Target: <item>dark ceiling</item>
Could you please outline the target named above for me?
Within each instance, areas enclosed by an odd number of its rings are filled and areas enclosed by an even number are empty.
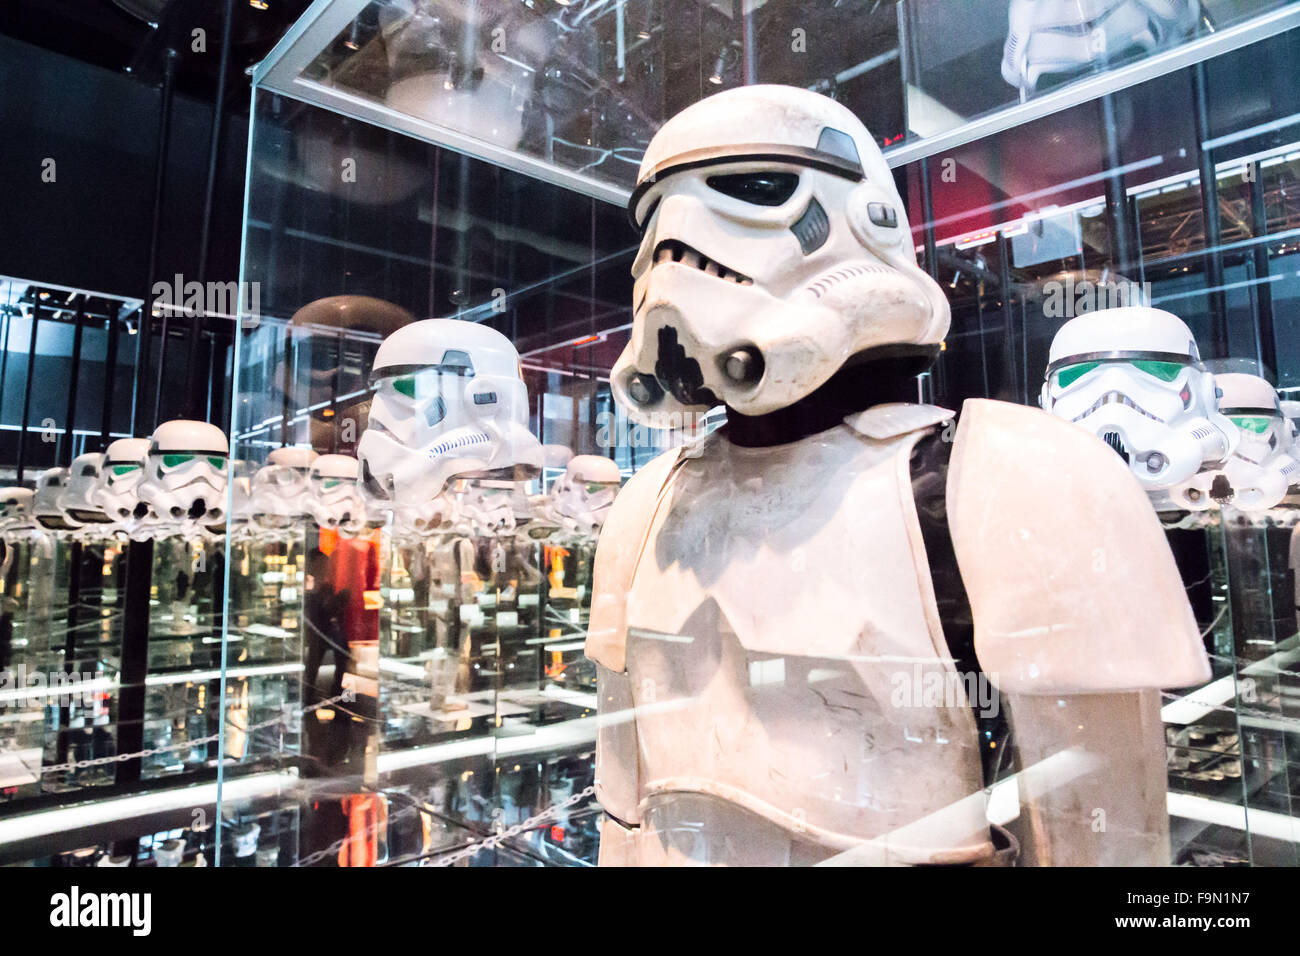
[[[107,69],[129,73],[152,85],[161,81],[165,52],[170,46],[185,54],[178,59],[176,91],[208,102],[214,98],[219,73],[223,16],[227,0],[6,0],[0,8],[0,34]],[[228,109],[246,109],[249,85],[243,78],[245,69],[261,60],[309,4],[310,0],[258,0],[256,6],[248,0],[229,0],[233,15],[227,85]],[[206,54],[198,55],[194,50],[194,30],[202,30]]]

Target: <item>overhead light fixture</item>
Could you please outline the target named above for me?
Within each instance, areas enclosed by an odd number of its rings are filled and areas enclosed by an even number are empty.
[[[355,19],[351,26],[348,37],[343,44],[345,48],[355,51],[359,50],[359,45],[357,40],[359,24]]]
[[[723,83],[725,74],[735,65],[737,46],[733,43],[727,43],[720,49],[712,74],[708,77],[708,82],[714,85],[719,85]]]
[[[255,9],[264,11],[269,9],[269,3],[264,0],[249,0],[249,6]]]

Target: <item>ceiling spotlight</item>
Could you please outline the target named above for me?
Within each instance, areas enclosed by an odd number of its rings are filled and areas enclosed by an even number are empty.
[[[269,9],[269,3],[264,0],[249,0],[250,7],[259,10],[265,10]]]
[[[735,65],[739,46],[733,43],[728,43],[721,48],[715,62],[713,71],[707,81],[715,86],[723,83],[725,74]]]
[[[359,24],[355,19],[351,26],[348,37],[343,44],[345,48],[355,51],[359,50],[359,45],[357,40]]]

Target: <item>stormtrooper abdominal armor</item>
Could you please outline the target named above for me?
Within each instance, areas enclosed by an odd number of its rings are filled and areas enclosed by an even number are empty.
[[[424,534],[446,523],[445,508],[435,502],[449,480],[458,477],[524,480],[537,476],[543,461],[543,447],[528,429],[529,406],[516,349],[503,334],[481,324],[453,319],[430,319],[409,324],[386,338],[377,351],[370,379],[376,388],[366,429],[357,447],[365,488],[394,511],[396,523]]]
[[[1167,491],[1179,506],[1195,510],[1214,505],[1212,498],[1198,487],[1197,473],[1225,460],[1235,443],[1236,431],[1218,411],[1214,379],[1201,364],[1195,342],[1188,327],[1170,312],[1137,306],[1087,312],[1065,323],[1053,339],[1040,404],[1054,416],[1083,426],[1113,448],[1148,492]]]
[[[630,208],[644,238],[634,262],[634,323],[630,342],[610,376],[615,397],[640,422],[663,425],[724,403],[730,422],[704,438],[661,455],[633,476],[610,506],[596,551],[587,656],[597,664],[599,709],[596,788],[603,810],[601,864],[993,863],[1015,852],[984,815],[978,692],[925,695],[925,685],[973,688],[980,675],[1008,694],[1047,700],[1138,698],[1158,716],[1135,729],[1111,707],[1071,722],[1151,770],[1157,783],[1120,826],[1164,818],[1164,748],[1154,687],[1192,685],[1210,674],[1191,610],[1155,515],[1128,467],[1086,432],[1032,409],[986,401],[967,402],[953,441],[940,439],[952,412],[833,387],[853,372],[883,395],[915,395],[916,360],[937,351],[949,325],[949,308],[937,284],[916,265],[906,210],[872,136],[846,108],[806,89],[759,85],[720,92],[665,123],[648,148]],[[1071,780],[1070,803],[1089,806],[1125,772],[1102,759]],[[1081,856],[1149,860],[1159,856],[1160,836],[1088,843]],[[1050,815],[1062,843],[1090,840],[1086,824]],[[1140,626],[1128,608],[1144,601],[1158,627]],[[1052,463],[1050,474],[1026,473],[1026,457]],[[1098,547],[1111,558],[1100,572],[1088,562]]]

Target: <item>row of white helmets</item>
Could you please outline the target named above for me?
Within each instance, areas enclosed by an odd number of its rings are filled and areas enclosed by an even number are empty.
[[[1087,312],[1065,323],[1053,339],[1040,402],[1046,411],[1089,429],[1117,450],[1158,507],[1202,511],[1229,504],[1244,512],[1261,512],[1279,505],[1291,485],[1300,481],[1300,450],[1297,446],[1297,429],[1272,385],[1260,376],[1239,371],[1212,373],[1202,362],[1191,330],[1174,314],[1153,307],[1133,306]]]

